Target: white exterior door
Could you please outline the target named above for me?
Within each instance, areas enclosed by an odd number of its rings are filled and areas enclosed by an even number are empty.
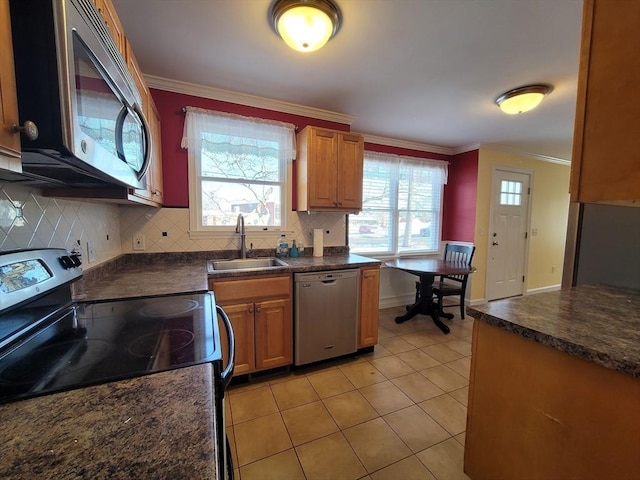
[[[530,182],[530,174],[526,173],[499,169],[495,169],[493,174],[491,203],[487,269],[486,296],[487,300],[492,300],[520,295],[524,292],[524,280],[529,204]]]

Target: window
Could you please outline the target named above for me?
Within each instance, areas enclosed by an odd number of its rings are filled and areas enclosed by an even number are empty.
[[[426,253],[438,251],[441,227],[442,194],[447,175],[447,163],[442,161],[427,160],[370,152],[365,152],[363,180],[363,208],[361,214],[349,216],[349,245],[352,252],[382,256],[409,253]]]
[[[182,147],[189,150],[190,218],[192,232],[220,232],[234,229],[238,214],[244,214],[246,228],[256,227],[280,229],[284,227],[285,218],[286,178],[287,162],[295,158],[295,125],[187,107]]]
[[[522,182],[502,180],[500,190],[500,205],[505,206],[520,206],[522,201]]]

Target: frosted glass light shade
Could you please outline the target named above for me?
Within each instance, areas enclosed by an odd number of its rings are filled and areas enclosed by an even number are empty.
[[[280,18],[277,25],[278,31],[286,44],[295,50],[303,52],[311,52],[317,50],[326,44],[331,36],[333,30],[333,26],[331,20],[328,15],[323,12],[312,7],[304,6],[299,6],[286,11]]]
[[[336,5],[331,0],[279,0],[274,4],[272,12],[272,20],[274,29],[292,49],[302,52],[313,52],[324,46],[340,27],[341,15]]]
[[[511,114],[517,114],[526,112],[538,106],[545,96],[552,92],[552,87],[548,85],[530,85],[532,86],[520,87],[506,92],[497,98],[495,102],[501,109],[504,113]]]

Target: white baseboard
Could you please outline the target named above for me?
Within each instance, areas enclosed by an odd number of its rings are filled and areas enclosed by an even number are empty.
[[[526,295],[536,294],[541,293],[560,290],[562,285],[558,284],[557,285],[553,285],[549,286],[530,289],[526,291]]]
[[[401,296],[387,297],[379,299],[379,308],[381,309],[394,307],[407,305],[412,304],[415,300],[415,295],[403,295]]]

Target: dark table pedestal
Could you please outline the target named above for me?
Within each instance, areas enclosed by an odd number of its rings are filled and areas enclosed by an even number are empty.
[[[453,314],[441,313],[438,305],[433,300],[433,286],[435,274],[422,273],[419,275],[420,281],[420,289],[417,302],[411,305],[407,306],[407,313],[401,316],[395,317],[395,322],[399,324],[412,318],[419,314],[429,315],[435,324],[445,334],[451,333],[449,327],[440,321],[440,316],[449,319],[453,319]]]

